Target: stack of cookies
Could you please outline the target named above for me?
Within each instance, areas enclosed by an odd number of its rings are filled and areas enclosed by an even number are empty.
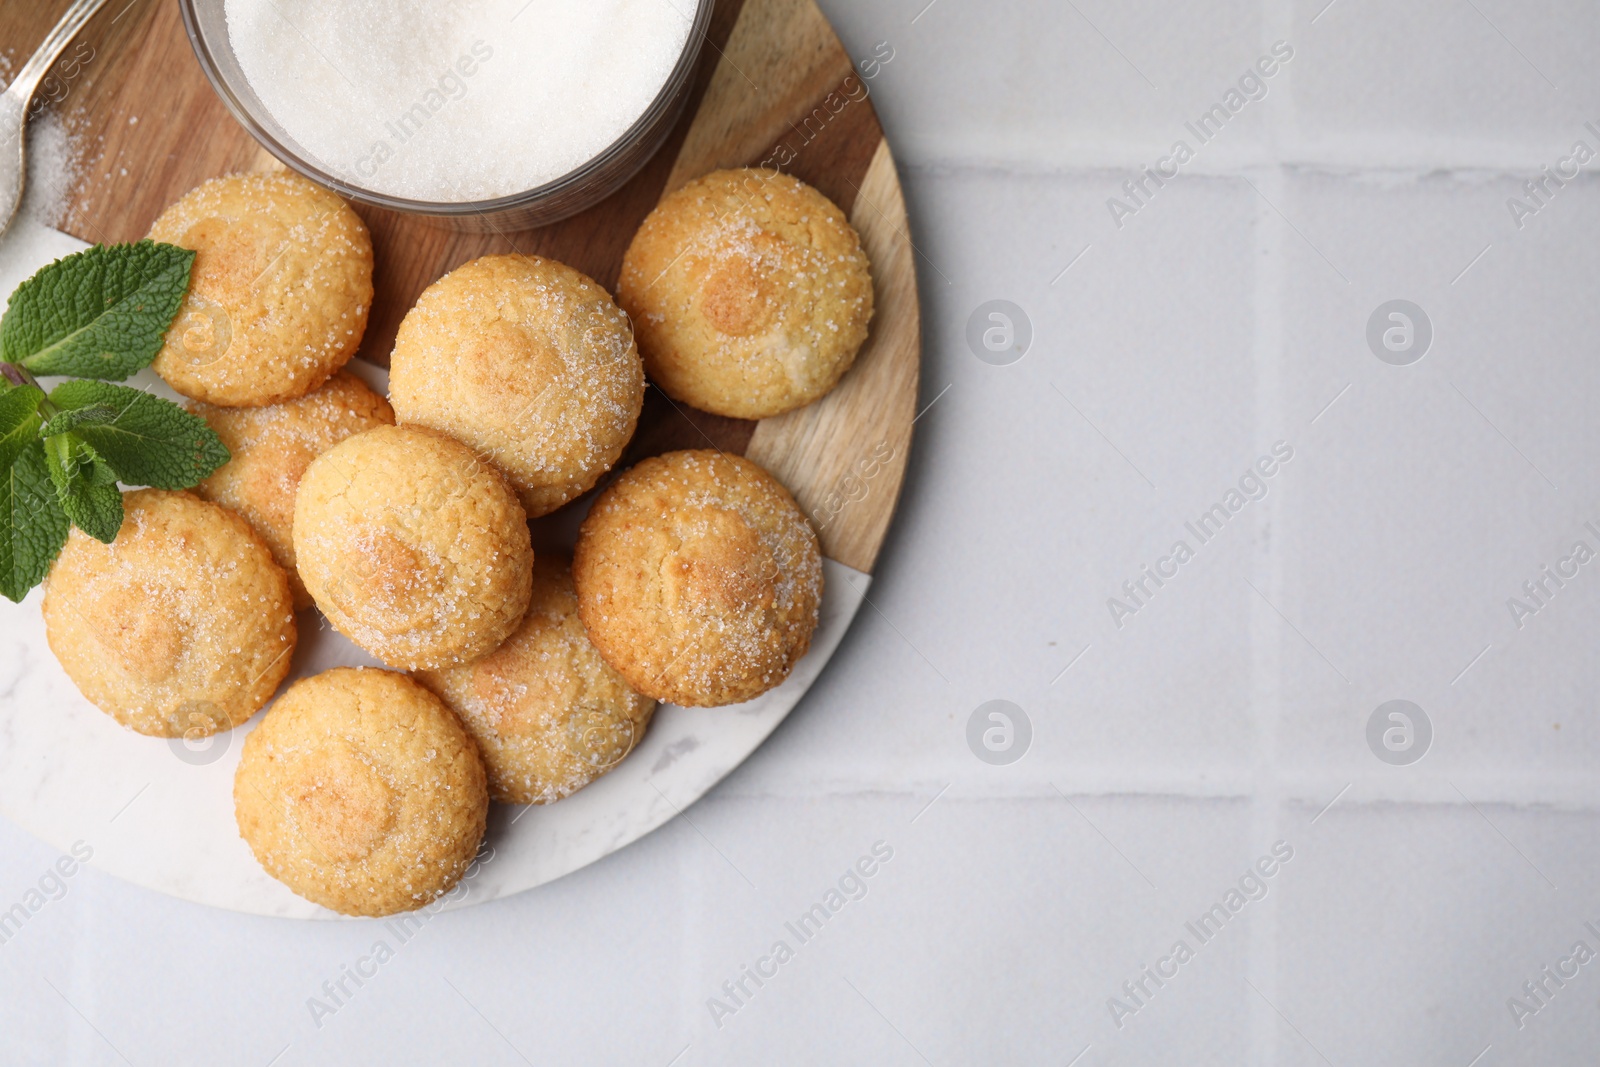
[[[640,229],[625,256],[617,298],[576,269],[537,256],[492,255],[466,263],[429,286],[403,320],[392,352],[387,400],[341,369],[359,347],[372,298],[372,246],[361,220],[336,196],[292,174],[234,176],[205,183],[165,211],[150,236],[196,250],[191,290],[154,367],[220,435],[233,457],[194,493],[133,492],[118,539],[106,546],[75,531],[48,579],[44,610],[51,647],[87,698],[141,734],[196,737],[239,726],[269,702],[290,671],[298,610],[309,609],[392,670],[338,668],[292,684],[247,739],[233,785],[238,827],[264,868],[302,896],[345,914],[382,915],[428,905],[461,879],[483,836],[488,802],[548,804],[569,796],[617,765],[640,742],[659,701],[703,708],[749,701],[782,683],[807,650],[817,624],[823,574],[817,538],[789,492],[755,462],[714,449],[668,452],[614,473],[638,426],[648,379],[676,404],[745,420],[771,417],[815,401],[839,383],[865,340],[873,309],[872,275],[858,236],[837,207],[803,182],[768,171],[714,172],[666,196]],[[596,489],[572,555],[533,550],[530,524]]]

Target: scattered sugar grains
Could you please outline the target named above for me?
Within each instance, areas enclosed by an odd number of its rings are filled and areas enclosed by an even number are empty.
[[[45,109],[29,124],[27,154],[28,172],[22,207],[29,217],[46,226],[58,227],[64,224],[70,207],[69,197],[83,169],[83,155],[81,141],[75,134],[72,123],[54,110]]]
[[[696,4],[685,0],[459,0],[450,4],[424,5],[405,0],[225,0],[230,42],[253,91],[292,138],[331,173],[362,188],[414,199],[459,202],[516,194],[553,180],[587,162],[623,135],[663,88],[687,41]]]

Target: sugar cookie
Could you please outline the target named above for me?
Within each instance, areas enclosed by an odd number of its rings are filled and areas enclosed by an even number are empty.
[[[317,606],[337,630],[390,666],[413,671],[468,662],[490,652],[519,625],[529,601],[533,552],[524,512],[501,474],[461,442],[424,428],[383,426],[344,440],[311,462],[300,482],[292,528],[298,570]]]
[[[193,399],[224,406],[257,406],[300,397],[321,385],[356,352],[363,335],[372,299],[373,254],[369,234],[359,217],[336,194],[290,172],[233,175],[205,182],[168,207],[152,226],[149,238],[196,250],[189,292],[152,367],[173,389]]]
[[[518,630],[492,653],[470,665],[420,674],[419,678],[452,708],[478,743],[488,770],[492,800],[515,804],[550,803],[572,794],[613,768],[640,742],[654,710],[656,701],[633,691],[619,674],[604,662],[583,628],[567,559],[542,553],[534,565],[533,592],[528,612]]]
[[[646,219],[625,254],[617,298],[632,319],[648,375],[672,397],[714,414],[749,419],[772,417],[814,401],[831,390],[850,367],[867,336],[875,304],[870,266],[858,235],[839,208],[808,184],[777,172],[749,169],[713,172],[668,195]]]
[[[488,800],[485,773],[476,746],[452,712],[434,695],[405,675],[374,669],[337,668],[292,684],[245,741],[233,788],[238,830],[266,871],[301,896],[345,915],[380,916],[416,909],[436,900],[460,880],[474,857],[485,830]]]
[[[573,570],[581,617],[597,649],[634,689],[663,701],[692,706],[712,706],[746,701],[780,684],[807,650],[818,620],[822,573],[818,540],[788,491],[760,466],[741,457],[703,450],[675,452],[643,461],[613,482],[596,502],[580,530]]]
[[[203,737],[241,724],[265,704],[288,672],[297,636],[288,579],[259,535],[236,512],[185,493],[148,489],[124,494],[124,522],[114,542],[108,546],[73,528],[47,579],[43,608],[48,643],[61,665],[87,699],[136,732],[165,737]]]
[[[537,256],[495,255],[473,260],[430,285],[401,323],[391,359],[390,397],[400,422],[427,426],[453,435],[489,457],[505,472],[531,518],[546,514],[589,489],[616,462],[635,429],[643,402],[644,374],[626,317],[600,285],[572,268]]]

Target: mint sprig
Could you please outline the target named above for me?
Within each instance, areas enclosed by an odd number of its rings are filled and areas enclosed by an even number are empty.
[[[227,448],[201,418],[142,390],[111,384],[136,372],[152,362],[187,293],[194,252],[145,240],[134,245],[98,246],[54,262],[17,287],[0,322],[0,594],[18,602],[46,576],[72,525],[107,544],[116,538],[124,517],[119,483],[180,490],[196,485],[230,458]],[[46,394],[33,375],[76,375],[59,385]]]

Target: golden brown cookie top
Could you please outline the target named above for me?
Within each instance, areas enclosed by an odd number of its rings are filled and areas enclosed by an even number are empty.
[[[318,387],[354,354],[363,335],[373,294],[371,241],[362,220],[336,194],[290,172],[232,175],[204,182],[167,208],[152,226],[149,238],[195,250],[190,290],[152,367],[176,390],[193,399],[224,406],[259,406],[298,397]]]
[[[424,906],[448,891],[468,868],[484,832],[488,800],[485,774],[476,746],[451,711],[435,696],[404,675],[373,669],[337,668],[295,683],[283,694],[246,741],[233,786],[238,829],[267,872],[309,900],[347,915],[381,916]]]
[[[344,440],[313,460],[303,475],[296,501],[293,536],[299,573],[320,610],[337,630],[389,665],[405,669],[427,669],[471,661],[491,651],[518,626],[528,604],[533,556],[525,514],[501,473],[460,442],[425,428],[382,426]]]
[[[541,551],[535,563],[530,607],[519,628],[497,650],[469,665],[419,674],[419,678],[457,712],[485,755],[493,800],[521,804],[554,802],[572,794],[613,768],[641,741],[656,701],[633,691],[619,673],[607,665],[589,639],[580,619],[568,559]]]
[[[821,559],[816,537],[788,491],[760,466],[742,457],[705,450],[676,452],[648,459],[621,475],[596,502],[581,529],[573,566],[581,617],[600,654],[638,691],[680,705],[709,706],[747,701],[781,683],[807,649],[817,622],[822,584]]]
[[[770,417],[814,401],[831,390],[849,368],[865,339],[875,304],[870,267],[858,235],[840,209],[810,185],[778,172],[749,169],[715,171],[669,194],[646,219],[625,254],[617,298],[633,320],[646,371],[668,394],[703,410],[726,416],[755,419]]]
[[[311,606],[311,599],[296,571],[292,532],[295,498],[301,478],[312,459],[347,437],[395,421],[389,403],[351,373],[338,371],[318,390],[297,399],[259,408],[226,408],[192,402],[189,408],[204,419],[229,450],[232,458],[195,489],[200,496],[232,508],[244,516],[265,539],[275,558],[288,574],[297,609]]]
[[[203,736],[243,723],[268,700],[289,669],[297,634],[287,578],[260,537],[234,512],[186,493],[149,489],[124,494],[124,524],[110,546],[73,529],[47,580],[43,611],[50,648],[85,697],[131,729],[156,736]]]
[[[391,359],[390,392],[400,421],[435,428],[459,438],[494,460],[512,482],[530,517],[545,514],[587,490],[615,463],[634,431],[643,402],[644,374],[627,318],[598,283],[566,265],[537,256],[495,255],[472,260],[430,285],[402,322]]]

